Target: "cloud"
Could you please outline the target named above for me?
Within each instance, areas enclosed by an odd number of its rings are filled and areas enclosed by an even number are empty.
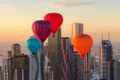
[[[51,4],[56,7],[58,6],[65,7],[75,7],[85,5],[92,5],[96,4],[96,0],[39,0],[41,2],[39,3],[46,4]],[[8,4],[13,2],[14,3],[17,1],[19,1],[19,0],[0,0],[0,4]],[[22,0],[23,2],[25,1],[23,0]],[[39,1],[37,0],[35,0],[37,1]],[[21,2],[22,1],[20,1],[20,2]]]
[[[76,0],[72,1],[74,0],[68,0],[70,1],[67,0],[62,2],[57,2],[51,3],[56,6],[71,7],[76,7],[84,5],[92,5],[96,4],[96,1],[83,1],[85,2],[78,0],[80,1]]]
[[[68,2],[70,3],[57,3],[55,4],[60,4],[65,6],[66,7],[75,7],[85,5],[94,5],[96,3],[94,2],[72,2],[74,3]]]
[[[0,0],[0,4],[2,4],[8,2],[7,0],[3,1],[5,0]]]
[[[6,4],[13,3],[11,2],[15,0],[13,0],[0,0],[0,4]]]

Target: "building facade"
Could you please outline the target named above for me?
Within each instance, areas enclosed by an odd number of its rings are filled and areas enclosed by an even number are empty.
[[[82,23],[76,23],[72,24],[72,36],[70,37],[75,38],[73,37],[78,36],[84,32],[84,29],[82,28],[84,28]]]
[[[8,58],[4,60],[4,66],[3,64],[4,68],[4,70],[3,68],[4,72],[4,80],[29,80],[29,57],[28,56],[21,53],[21,48],[20,44],[16,44],[18,43],[14,44],[13,43],[12,50],[10,51],[8,51]]]
[[[100,58],[99,62],[100,68],[99,75],[100,73],[100,80],[113,80],[113,60],[112,56],[113,58],[112,44],[110,40],[102,40],[102,45],[100,49],[100,53],[99,58],[100,56],[99,60]]]
[[[50,35],[48,39],[48,57],[50,60],[51,70],[53,75],[51,76],[53,76],[53,80],[64,80],[64,76],[63,72],[64,74],[62,67],[61,62],[62,64],[63,59],[62,58],[61,43],[61,29],[60,29],[54,34],[54,38],[53,35]],[[50,78],[49,80],[51,80]]]
[[[4,80],[3,77],[3,73],[2,66],[0,66],[0,80]]]

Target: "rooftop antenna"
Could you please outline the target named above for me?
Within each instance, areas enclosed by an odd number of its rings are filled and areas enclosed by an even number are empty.
[[[72,28],[71,31],[72,29],[71,40],[73,37],[73,25],[75,24],[72,24]]]
[[[108,40],[110,40],[110,32],[108,32]]]
[[[103,31],[101,34],[101,42],[103,39]]]
[[[103,31],[100,36],[101,36],[100,47],[102,46],[103,35]]]

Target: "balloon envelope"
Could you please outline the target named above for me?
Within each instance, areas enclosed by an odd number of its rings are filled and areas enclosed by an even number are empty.
[[[33,36],[31,36],[27,41],[27,48],[31,51],[32,55],[36,55],[41,48],[42,47],[42,43]]]
[[[54,33],[58,30],[63,22],[63,16],[61,14],[57,13],[49,13],[43,18],[46,20],[50,22],[51,24],[51,32]]]
[[[35,21],[32,26],[32,29],[35,36],[42,42],[43,42],[47,39],[51,32],[51,25],[49,21],[41,20],[37,20],[39,21]]]
[[[90,36],[86,34],[81,34],[83,35],[77,36],[73,39],[73,43],[74,49],[78,52],[79,52],[80,57],[83,58],[88,54],[93,44],[93,40],[92,40],[91,36]]]

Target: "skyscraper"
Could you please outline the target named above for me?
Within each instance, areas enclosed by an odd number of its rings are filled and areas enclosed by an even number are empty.
[[[78,58],[79,55],[75,55],[77,59],[76,62],[77,60],[77,67],[78,67],[77,70],[78,68],[77,72],[82,75],[80,76],[82,77],[78,76],[78,80],[89,80],[90,76],[90,67],[88,59],[88,55],[86,55],[86,56],[83,61],[82,59],[81,61],[80,57]],[[73,39],[75,36],[79,36],[84,33],[84,27],[82,23],[74,23],[72,26],[72,34],[71,38]],[[78,54],[78,52],[74,50],[73,49],[73,53]],[[82,68],[81,70],[78,66],[78,65]],[[80,62],[82,63],[79,63]]]
[[[73,54],[71,41],[69,37],[62,37],[61,40],[61,46],[63,57],[64,62],[63,60],[63,66],[64,72],[66,75],[66,80],[73,80],[73,76],[76,74],[72,75],[73,74],[72,71],[72,67],[73,69],[72,65],[72,61],[73,59],[71,58],[75,57],[73,55],[75,54]]]
[[[71,35],[72,38],[76,36],[78,36],[82,33],[84,32],[83,25],[82,23],[74,23],[72,26],[72,37]]]
[[[52,80],[60,80],[64,78],[63,75],[63,71],[61,65],[62,60],[61,56],[62,58],[61,47],[61,29],[59,29],[57,33],[56,31],[54,38],[52,35],[48,38],[48,56],[50,60],[51,70],[52,68],[53,73],[53,77],[54,79]]]
[[[13,44],[12,49],[12,51],[8,51],[8,57],[4,62],[4,79],[7,80],[29,80],[29,59],[27,55],[21,54],[21,48],[20,44],[16,43],[18,44]]]
[[[116,55],[115,57],[114,64],[114,79],[112,80],[119,80],[120,78],[120,55]]]
[[[71,41],[73,45],[73,40],[75,36],[79,36],[84,32],[84,28],[82,23],[76,23],[72,24],[72,30]],[[76,52],[76,51],[75,50],[75,52]]]
[[[16,43],[12,45],[12,51],[14,56],[20,55],[21,53],[21,45],[17,43]]]
[[[89,54],[85,56],[83,60],[83,67],[84,65],[83,70],[84,68],[83,75],[83,80],[90,80],[91,75],[90,74],[90,67],[91,69],[90,63],[91,63],[89,59],[90,54]]]
[[[3,71],[1,65],[0,67],[0,80],[4,80],[3,77]]]
[[[12,65],[14,64],[14,70],[13,68],[14,73],[13,71],[14,74],[14,78],[15,77],[17,78],[14,80],[29,80],[29,59],[27,55],[22,54],[18,56],[13,58],[14,59],[14,63]]]
[[[3,80],[8,80],[9,79],[8,76],[8,60],[4,59],[3,62]]]
[[[100,57],[99,55],[100,59],[99,57],[100,61],[99,59],[100,69],[100,80],[113,80],[113,58],[112,60],[113,53],[112,48],[112,44],[110,40],[102,40],[102,45],[100,49]]]

